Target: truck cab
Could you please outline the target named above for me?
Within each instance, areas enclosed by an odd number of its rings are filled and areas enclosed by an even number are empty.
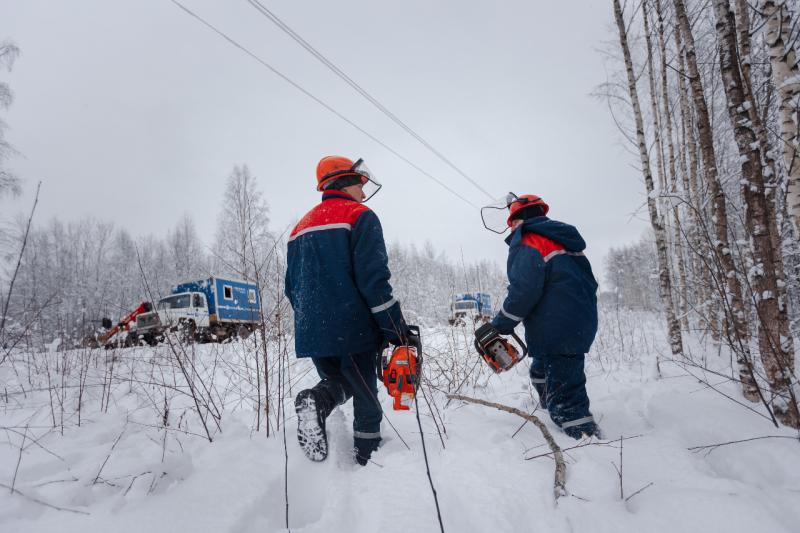
[[[464,325],[468,322],[489,321],[492,316],[492,311],[491,296],[486,293],[459,293],[452,296],[448,321],[450,325]]]
[[[186,293],[175,294],[161,299],[156,306],[156,310],[160,322],[164,325],[175,325],[183,321],[191,321],[197,327],[207,327],[209,324],[209,314],[205,296],[204,294],[197,292],[184,292]]]
[[[135,332],[137,336],[152,336],[160,334],[163,329],[174,329],[183,327],[193,333],[199,328],[207,328],[209,324],[209,314],[205,294],[198,292],[185,292],[168,296],[159,300],[154,311],[137,316]]]

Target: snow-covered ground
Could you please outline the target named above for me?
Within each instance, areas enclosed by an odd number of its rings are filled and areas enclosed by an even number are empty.
[[[325,463],[309,463],[296,444],[291,395],[315,379],[308,362],[279,357],[280,347],[270,343],[271,394],[277,398],[282,367],[292,376],[282,393],[286,400],[286,423],[276,432],[273,404],[269,439],[261,422],[256,432],[258,382],[252,342],[190,347],[182,372],[168,346],[111,351],[21,354],[0,366],[0,531],[229,532],[285,531],[286,493],[291,531],[348,532],[435,531],[439,529],[414,411],[396,413],[382,388],[379,399],[398,434],[384,421],[385,443],[365,468],[352,462],[352,406],[339,409],[328,420],[332,454]],[[695,338],[691,357],[721,371],[722,376],[668,361],[660,320],[649,315],[607,313],[587,368],[591,404],[608,440],[577,443],[559,432],[541,409],[534,412],[548,425],[566,454],[568,496],[553,500],[554,463],[537,428],[508,413],[445,399],[444,391],[454,391],[532,412],[536,406],[523,364],[503,376],[493,376],[475,360],[464,328],[437,328],[424,331],[429,384],[419,405],[431,470],[446,531],[601,531],[794,532],[800,523],[800,447],[796,432],[772,426],[761,406],[745,404],[735,384],[723,378],[730,359]],[[192,383],[213,442],[208,440],[187,382]],[[775,437],[698,450],[689,448],[766,436]],[[659,378],[655,355],[662,353]]]

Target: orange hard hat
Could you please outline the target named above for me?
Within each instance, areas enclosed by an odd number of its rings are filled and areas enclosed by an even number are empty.
[[[523,195],[514,198],[508,203],[509,215],[507,221],[508,227],[512,226],[512,222],[516,215],[526,208],[534,206],[541,206],[542,216],[546,216],[549,211],[549,207],[547,203],[545,203],[543,199],[535,195]]]
[[[338,178],[348,175],[361,175],[353,170],[354,162],[348,158],[341,156],[325,156],[319,162],[316,169],[317,185],[317,190],[320,191],[324,190],[328,184]]]

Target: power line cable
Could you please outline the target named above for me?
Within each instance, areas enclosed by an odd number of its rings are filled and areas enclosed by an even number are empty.
[[[489,198],[494,197],[475,180],[463,171],[420,135],[399,118],[331,61],[298,34],[258,0],[247,0],[251,5],[288,35],[367,100],[380,111],[399,126],[470,183]]]
[[[416,170],[439,185],[453,195],[474,208],[479,208],[474,203],[468,200],[437,178],[417,165],[397,151],[364,129],[340,112],[265,61],[257,55],[194,12],[176,0],[169,0],[186,13],[201,23],[234,46],[239,49],[286,82],[354,128]]]

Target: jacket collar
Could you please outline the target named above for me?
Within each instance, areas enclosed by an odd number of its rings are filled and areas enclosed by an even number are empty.
[[[322,197],[322,201],[333,199],[342,199],[351,201],[355,202],[356,201],[353,197],[348,194],[336,191],[329,191],[323,193]]]
[[[509,236],[504,239],[508,246],[514,246],[520,242],[524,233],[527,232],[532,232],[536,233],[533,229],[536,224],[531,222],[541,222],[549,220],[545,215],[541,217],[537,217],[533,219],[527,220],[518,226],[517,229],[513,230]]]

